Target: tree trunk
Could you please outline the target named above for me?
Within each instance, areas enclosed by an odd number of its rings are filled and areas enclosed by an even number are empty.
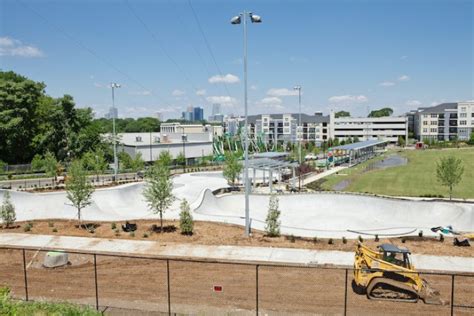
[[[82,228],[81,211],[81,209],[79,206],[78,209],[78,216],[79,228]]]
[[[452,200],[452,186],[450,186],[450,200]]]
[[[163,223],[162,212],[160,212],[160,233],[163,233]]]

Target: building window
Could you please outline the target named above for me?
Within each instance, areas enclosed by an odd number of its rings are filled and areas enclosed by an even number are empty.
[[[136,142],[142,142],[142,137],[140,136],[136,136]]]
[[[437,131],[437,129],[435,128],[431,128],[431,132],[434,133],[438,132]]]
[[[426,133],[427,133],[427,128],[423,128],[423,132]]]
[[[467,125],[467,121],[465,120],[461,120],[459,123],[459,125]]]
[[[428,121],[423,121],[423,125],[428,125]]]
[[[466,112],[467,108],[466,107],[462,107],[460,108],[461,112]]]
[[[432,113],[431,116],[431,118],[436,118],[437,116],[437,114],[436,113]]]
[[[467,113],[460,113],[459,117],[462,118],[466,118],[467,117]]]
[[[437,121],[431,121],[431,125],[437,125]]]
[[[428,118],[428,115],[427,114],[423,114],[423,118]]]

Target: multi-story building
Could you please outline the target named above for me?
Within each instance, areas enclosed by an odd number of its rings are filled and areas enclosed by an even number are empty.
[[[335,114],[333,110],[330,115],[330,137],[333,139],[337,138],[339,141],[353,139],[355,138],[361,141],[376,139],[386,140],[392,143],[398,142],[399,136],[406,140],[408,137],[408,119],[406,116],[396,117],[387,116],[389,117],[343,117],[335,118]]]
[[[460,102],[458,103],[444,103],[431,107],[425,107],[419,108],[414,112],[416,112],[414,121],[415,137],[420,140],[429,141],[429,140],[446,141],[457,139],[462,140],[468,140],[473,130],[474,122],[474,102]]]
[[[113,118],[117,119],[118,117],[118,109],[115,107],[110,107],[109,110],[109,112],[105,114],[105,118],[108,119],[113,119]]]

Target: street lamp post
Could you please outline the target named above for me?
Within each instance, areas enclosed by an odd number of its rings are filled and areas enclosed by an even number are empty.
[[[248,149],[249,145],[248,132],[248,116],[247,93],[247,16],[250,17],[251,23],[261,23],[261,17],[250,12],[245,11],[237,16],[236,16],[231,19],[231,24],[241,24],[241,20],[243,19],[243,43],[244,65],[244,106],[245,122],[244,127],[245,131],[245,137],[244,160],[245,160],[244,167],[244,175],[245,197],[245,235],[248,236],[250,235],[250,228],[249,205],[249,193],[250,189],[248,175]]]
[[[301,135],[303,131],[301,124],[301,90],[302,86],[298,85],[293,88],[298,91],[299,109],[298,131],[300,131],[297,133],[298,139],[298,146],[299,166],[300,164],[299,172],[298,177],[299,175],[299,191],[301,191],[301,172],[302,156],[301,143],[302,139],[302,135]]]
[[[112,115],[113,125],[113,140],[114,160],[114,175],[113,179],[115,182],[117,178],[118,168],[117,145],[116,133],[115,118],[117,112],[115,108],[114,93],[115,88],[121,88],[120,84],[115,83],[111,83],[112,95],[112,107],[113,111]]]

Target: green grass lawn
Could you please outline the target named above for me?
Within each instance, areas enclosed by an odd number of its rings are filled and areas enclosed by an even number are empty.
[[[441,195],[445,197],[449,196],[448,188],[441,186],[437,180],[436,175],[436,165],[438,160],[442,157],[453,155],[463,160],[464,170],[463,178],[459,185],[454,188],[453,193],[453,198],[474,198],[474,148],[466,148],[468,149],[416,150],[407,150],[397,153],[408,158],[408,164],[404,166],[391,167],[381,170],[375,170],[367,172],[361,172],[365,169],[367,162],[356,167],[340,172],[348,174],[347,176],[335,175],[328,177],[322,187],[325,189],[331,190],[336,183],[345,180],[352,181],[344,191],[355,192],[367,192],[377,194],[400,196],[408,196]]]

